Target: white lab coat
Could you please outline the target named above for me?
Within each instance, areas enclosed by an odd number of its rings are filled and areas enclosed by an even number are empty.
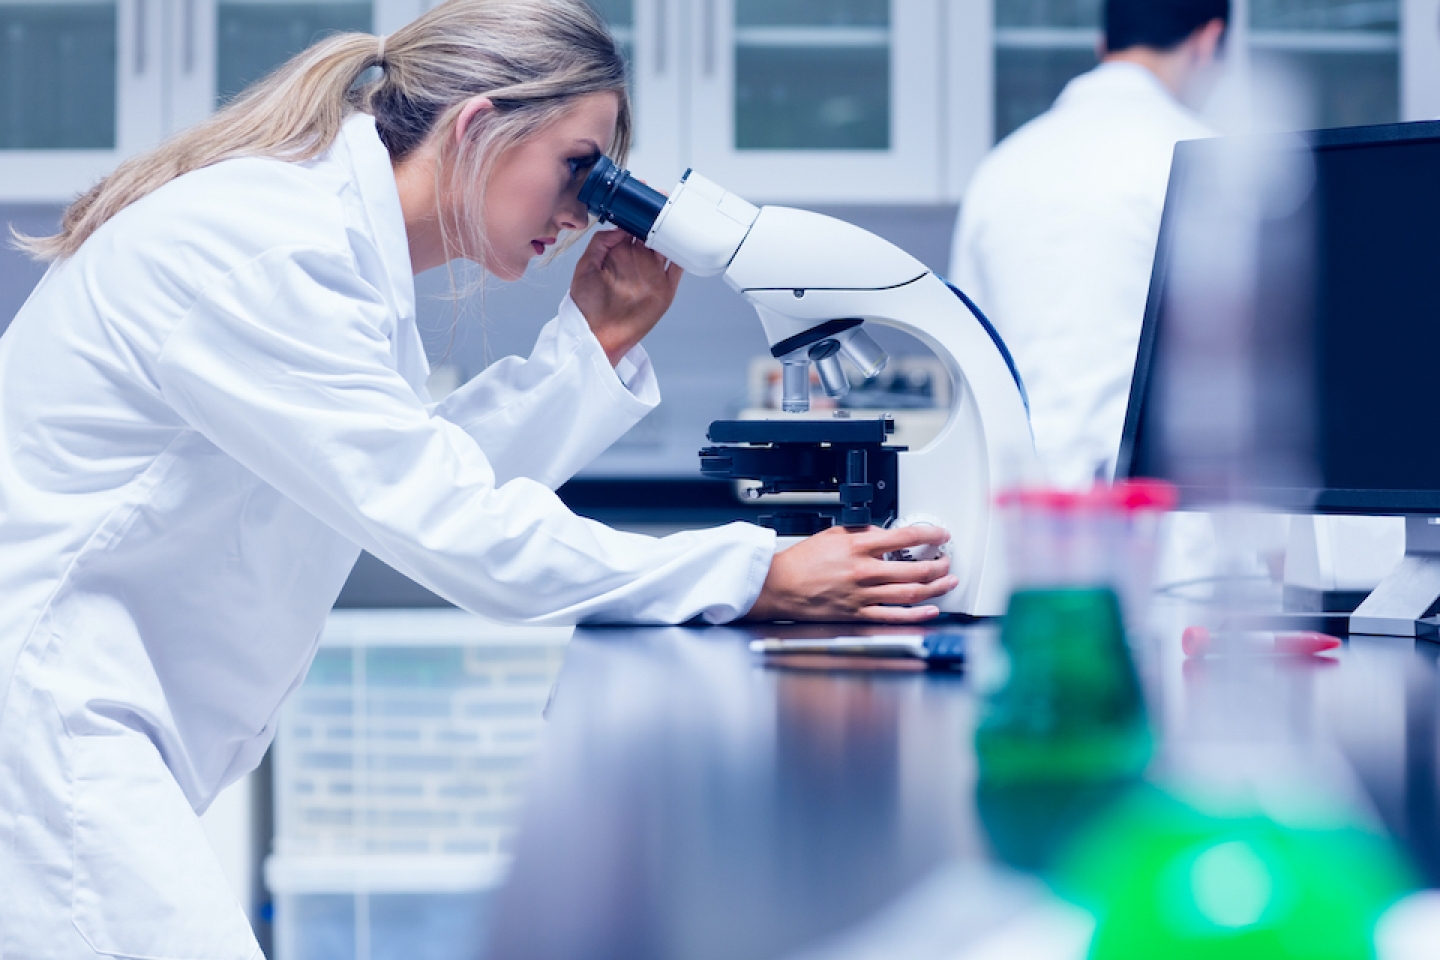
[[[203,960],[258,955],[254,939],[207,846],[196,817],[224,786],[255,766],[271,739],[280,703],[305,675],[326,615],[362,547],[469,611],[519,620],[723,621],[742,615],[756,599],[774,550],[773,533],[743,524],[658,539],[618,532],[571,514],[552,491],[659,402],[653,374],[642,349],[627,357],[628,390],[568,298],[528,359],[505,359],[436,406],[426,406],[426,361],[415,324],[414,291],[401,210],[389,160],[369,117],[355,116],[327,155],[302,165],[259,159],[231,160],[180,178],[124,210],[45,277],[0,342],[0,916],[0,956],[7,960],[112,956]]]
[[[1008,344],[1027,389],[1037,450],[1052,482],[1069,487],[1087,485],[1101,469],[1108,477],[1117,455],[1175,142],[1210,135],[1198,117],[1178,102],[1150,71],[1138,65],[1113,61],[1069,82],[1051,109],[1004,140],[982,163],[965,193],[953,247],[951,277],[986,312]]]

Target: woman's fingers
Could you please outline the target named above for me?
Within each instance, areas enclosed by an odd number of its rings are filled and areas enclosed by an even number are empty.
[[[873,556],[879,556],[887,553],[924,545],[938,546],[949,541],[950,537],[949,532],[940,527],[923,523],[904,527],[890,529],[872,528],[856,535],[864,550]]]
[[[860,584],[868,586],[890,583],[930,583],[944,576],[949,572],[950,562],[947,557],[933,560],[923,561],[888,561],[872,559],[862,564],[857,579]]]
[[[862,591],[860,597],[865,606],[882,605],[913,606],[942,596],[958,586],[958,578],[950,575],[928,583],[894,583],[871,587]]]
[[[671,260],[664,265],[665,276],[671,296],[673,297],[677,290],[684,273],[683,267]]]
[[[604,262],[609,255],[611,250],[628,239],[628,235],[619,230],[602,230],[593,234],[580,260],[580,264],[597,267]]]
[[[620,269],[634,278],[649,284],[659,284],[664,283],[672,287],[678,283],[678,275],[673,278],[667,268],[667,262],[664,256],[644,246],[642,242],[633,239],[630,244],[616,253],[612,259]]]
[[[577,265],[571,286],[571,297],[592,329],[611,363],[615,363],[646,336],[668,309],[674,298],[681,272],[678,267],[668,270],[664,259],[627,234],[617,230],[597,233]]]
[[[889,606],[871,606],[863,608],[857,612],[857,619],[879,623],[902,624],[918,623],[933,619],[941,614],[938,607],[928,605],[915,607]]]

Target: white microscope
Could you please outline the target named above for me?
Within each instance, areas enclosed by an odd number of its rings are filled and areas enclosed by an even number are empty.
[[[917,451],[885,444],[894,422],[883,419],[814,420],[799,418],[714,422],[708,436],[716,446],[701,450],[702,472],[711,477],[758,479],[760,495],[797,491],[838,492],[841,524],[854,528],[928,523],[944,527],[953,537],[945,547],[960,585],[937,602],[943,612],[977,616],[1001,615],[1008,597],[1003,535],[992,509],[996,492],[1039,477],[1023,386],[1002,340],[971,301],[898,247],[854,225],[808,211],[774,206],[758,208],[691,171],[666,198],[601,157],[580,190],[579,198],[601,222],[613,222],[695,276],[723,274],[726,282],[755,306],[774,355],[783,365],[783,413],[808,412],[812,363],[827,394],[839,398],[850,388],[842,356],[867,380],[880,372],[889,358],[862,328],[865,321],[895,327],[915,336],[943,362],[953,384],[950,417],[935,439]],[[832,521],[818,514],[779,513],[770,524],[783,534],[809,535]]]

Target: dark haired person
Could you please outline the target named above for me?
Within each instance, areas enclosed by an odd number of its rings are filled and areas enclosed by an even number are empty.
[[[953,248],[951,278],[987,312],[1011,348],[1028,390],[1037,449],[1053,483],[1079,487],[1114,469],[1175,142],[1210,135],[1190,106],[1202,95],[1221,51],[1230,13],[1228,0],[1107,0],[1100,66],[1068,83],[1050,110],[1009,136],[982,163],[965,193]]]

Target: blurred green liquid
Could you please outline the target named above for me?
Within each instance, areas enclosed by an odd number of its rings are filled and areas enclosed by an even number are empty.
[[[1019,590],[1011,597],[1001,637],[1011,667],[1005,686],[987,701],[975,739],[982,781],[994,784],[1115,781],[1138,776],[1147,764],[1152,747],[1140,685],[1125,637],[1119,603],[1113,590],[1103,587]]]
[[[1140,686],[1124,633],[1120,608],[1114,591],[1100,587],[1019,590],[1012,596],[1001,637],[1011,665],[1005,686],[987,699],[975,738],[980,777],[976,803],[995,855],[1009,866],[1042,873],[1082,827],[1128,789],[1147,766],[1152,747]]]
[[[1386,838],[1343,822],[1327,824],[1284,824],[1253,809],[1226,814],[1202,811],[1154,787],[1140,787],[1096,820],[1064,854],[1055,872],[1057,890],[1096,914],[1097,926],[1089,956],[1094,960],[1158,956],[1174,960],[1277,958],[1332,960],[1374,957],[1374,927],[1381,913],[1414,885],[1408,869]]]

